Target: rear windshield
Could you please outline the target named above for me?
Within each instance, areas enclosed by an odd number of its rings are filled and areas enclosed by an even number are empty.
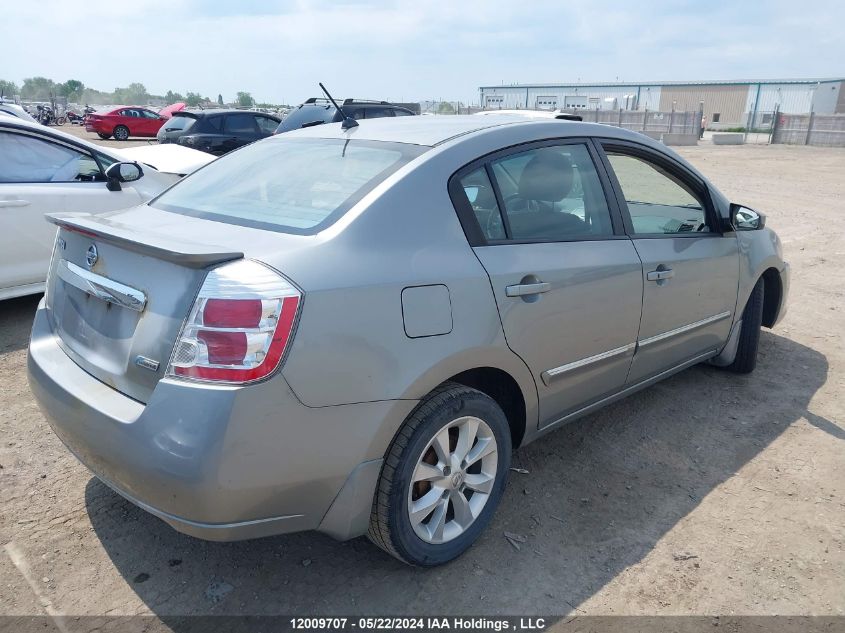
[[[332,223],[392,173],[427,149],[417,145],[356,140],[324,139],[307,139],[276,137],[248,146],[214,161],[169,189],[150,204],[154,207],[168,211],[221,222],[298,234],[313,234]]]
[[[279,125],[276,132],[280,133],[298,129],[309,124],[320,123],[327,123],[333,121],[337,112],[333,106],[329,105],[305,105],[289,113]]]

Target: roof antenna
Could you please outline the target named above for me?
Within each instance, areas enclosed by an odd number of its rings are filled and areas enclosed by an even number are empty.
[[[345,114],[343,110],[341,109],[322,83],[318,81],[318,84],[324,93],[335,107],[338,112],[343,118],[342,128],[344,131],[359,125],[357,121],[351,117]]]

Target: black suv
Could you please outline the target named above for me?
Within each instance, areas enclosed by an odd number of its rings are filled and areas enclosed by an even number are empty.
[[[344,120],[328,99],[316,98],[310,98],[302,104],[293,109],[284,119],[275,131],[276,134],[286,132],[305,127]],[[357,120],[398,116],[412,116],[417,114],[410,109],[383,101],[372,101],[347,99],[342,102],[341,107],[345,115]]]
[[[186,110],[174,112],[172,118],[166,121],[159,130],[157,136],[159,143],[175,143],[214,154],[219,156],[247,144],[272,135],[281,121],[279,116],[258,112],[234,109],[230,110]]]

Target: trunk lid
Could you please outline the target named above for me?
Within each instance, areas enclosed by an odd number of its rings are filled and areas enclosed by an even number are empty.
[[[46,302],[51,326],[65,352],[83,369],[106,384],[139,401],[146,402],[167,368],[173,346],[209,267],[245,256],[233,243],[249,243],[230,230],[228,238],[219,228],[221,224],[180,216],[143,206],[131,210],[96,216],[70,217],[55,213],[47,218],[60,227],[49,274]]]

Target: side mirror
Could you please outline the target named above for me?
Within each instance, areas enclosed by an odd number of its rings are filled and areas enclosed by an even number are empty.
[[[143,175],[143,171],[140,165],[136,162],[119,162],[113,164],[106,169],[105,173],[107,180],[107,188],[111,191],[121,191],[121,183],[133,182],[139,180]]]
[[[734,203],[730,204],[730,218],[732,227],[737,231],[759,230],[765,227],[765,215],[747,207]]]

